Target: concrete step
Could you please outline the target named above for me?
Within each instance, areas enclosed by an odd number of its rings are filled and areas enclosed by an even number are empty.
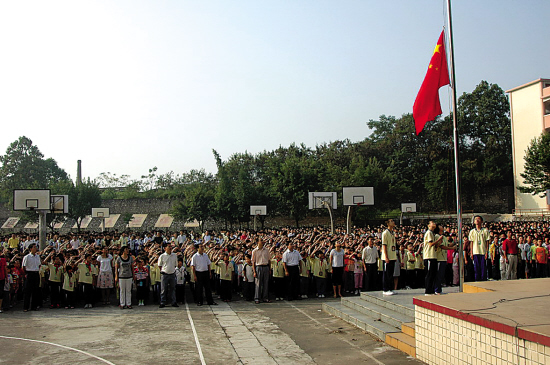
[[[401,327],[402,332],[414,338],[415,338],[415,322],[409,322],[407,323],[403,323]]]
[[[335,302],[333,303],[323,303],[322,305],[323,311],[339,318],[361,329],[374,335],[382,341],[386,342],[386,335],[389,333],[400,333],[401,330],[379,320],[374,319],[370,316],[364,314],[346,306],[339,302]]]
[[[361,313],[388,324],[400,330],[403,323],[412,322],[414,321],[414,317],[409,316],[388,308],[386,306],[382,306],[366,300],[362,297],[344,297],[341,301],[342,304]]]
[[[413,357],[416,357],[416,347],[415,338],[404,333],[401,332],[397,333],[390,333],[386,334],[386,338],[385,342],[389,345],[402,351]]]
[[[415,310],[412,304],[412,295],[402,295],[398,294],[393,296],[384,296],[380,293],[370,292],[361,292],[360,298],[377,305],[384,307],[388,309],[402,314],[410,317],[414,319],[415,314]],[[409,306],[399,303],[401,301],[411,304],[407,305]]]

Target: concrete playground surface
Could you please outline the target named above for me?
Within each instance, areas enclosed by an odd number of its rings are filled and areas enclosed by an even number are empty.
[[[90,309],[46,309],[25,313],[17,307],[0,315],[0,364],[117,364],[154,364],[159,363],[190,364],[388,364],[421,363],[415,359],[375,339],[368,334],[348,324],[321,311],[322,301],[337,301],[332,299],[313,299],[256,304],[240,300],[229,303],[220,302],[218,306],[182,305],[178,308],[168,307],[161,309],[153,305],[122,310],[115,306],[98,307]]]

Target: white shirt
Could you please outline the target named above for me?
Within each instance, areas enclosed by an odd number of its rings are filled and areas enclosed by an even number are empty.
[[[344,255],[345,253],[343,248],[341,248],[339,252],[335,249],[332,249],[331,253],[330,251],[330,255],[332,255],[332,264],[331,262],[332,267],[343,267],[344,265]]]
[[[302,258],[300,254],[297,250],[290,251],[289,249],[288,249],[284,252],[282,260],[284,264],[285,262],[287,266],[298,266]]]
[[[211,263],[210,259],[206,253],[203,253],[202,255],[197,252],[193,256],[191,260],[191,266],[195,267],[196,272],[203,272],[208,271],[208,267]]]
[[[76,240],[72,240],[70,241],[70,245],[71,245],[73,249],[78,249],[80,245],[80,241],[78,239]]]
[[[161,273],[170,274],[176,273],[175,272],[175,270],[177,266],[177,255],[174,253],[168,254],[165,252],[159,256],[158,262],[158,266],[160,269]]]
[[[112,273],[112,267],[111,263],[113,258],[111,254],[107,254],[109,255],[107,257],[99,256],[98,255],[97,260],[100,264],[100,272],[107,272],[111,271]]]
[[[27,272],[38,272],[40,268],[41,263],[40,256],[37,254],[33,255],[32,253],[28,253],[23,259],[22,263],[22,267],[24,267]]]
[[[181,268],[177,267],[176,267],[175,271],[176,275],[176,284],[179,285],[184,285],[185,283],[185,278],[184,274],[186,270],[186,268],[183,264]]]
[[[180,235],[177,237],[177,241],[179,245],[182,245],[186,240],[186,235]]]
[[[372,264],[377,263],[378,257],[378,251],[376,246],[368,246],[363,249],[362,256],[362,258],[366,265],[367,264]]]

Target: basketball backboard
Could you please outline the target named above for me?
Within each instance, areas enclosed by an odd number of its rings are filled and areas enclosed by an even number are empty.
[[[51,212],[54,213],[61,214],[65,214],[69,213],[68,199],[68,195],[51,195]]]
[[[267,215],[267,208],[266,206],[252,205],[254,206],[250,206],[250,215],[252,216],[259,215],[263,215],[263,216]]]
[[[405,213],[416,212],[416,203],[402,203],[401,206],[401,212]]]
[[[25,189],[18,190],[14,190],[13,205],[13,211],[38,210],[50,210],[50,190],[48,189],[35,190]]]
[[[109,208],[92,208],[92,218],[109,218],[110,214]]]
[[[373,187],[343,187],[343,206],[364,205],[374,205],[374,198]]]
[[[326,208],[325,202],[333,209],[337,209],[337,192],[308,192],[309,204],[309,209],[315,209]]]

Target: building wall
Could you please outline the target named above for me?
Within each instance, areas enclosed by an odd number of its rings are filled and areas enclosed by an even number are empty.
[[[524,172],[524,159],[527,149],[533,138],[540,136],[543,130],[543,110],[541,97],[542,95],[542,82],[536,82],[527,86],[509,91],[510,95],[512,126],[513,157],[514,171],[514,182],[515,206],[516,210],[521,209],[547,209],[546,198],[541,198],[530,194],[520,193],[516,188],[522,185],[524,181],[520,174]]]
[[[429,364],[467,364],[490,365],[550,364],[550,347],[546,346],[475,324],[437,312],[416,305],[415,322],[416,354],[418,359]]]

